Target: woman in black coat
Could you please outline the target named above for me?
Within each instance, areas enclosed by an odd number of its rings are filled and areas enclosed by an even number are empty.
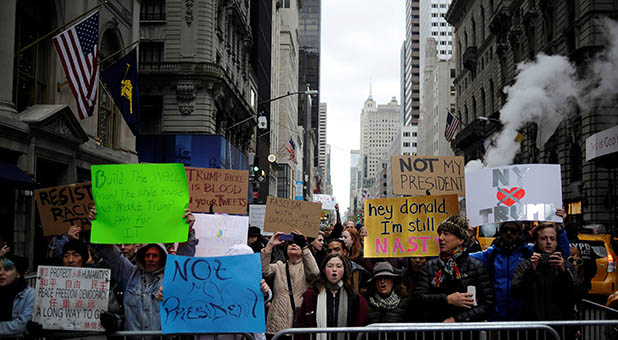
[[[374,267],[374,274],[369,283],[368,298],[369,307],[368,312],[368,318],[369,324],[376,323],[399,323],[404,321],[407,303],[407,298],[400,293],[399,286],[401,282],[401,276],[395,273],[392,266],[389,262],[378,262]]]

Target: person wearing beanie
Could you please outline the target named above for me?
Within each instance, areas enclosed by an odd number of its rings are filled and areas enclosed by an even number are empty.
[[[494,300],[494,292],[485,266],[477,259],[472,258],[464,251],[469,240],[468,225],[466,219],[460,216],[452,216],[441,222],[437,229],[439,237],[439,256],[427,262],[420,275],[413,294],[413,299],[419,309],[424,311],[419,317],[423,319],[414,321],[437,322],[460,322],[485,321],[493,310]]]
[[[0,336],[15,335],[25,333],[26,329],[26,325],[32,318],[34,307],[34,300],[35,294],[34,289],[30,287],[24,279],[24,275],[28,265],[27,259],[17,256],[0,256]]]
[[[64,244],[62,251],[62,256],[63,266],[70,267],[83,267],[89,258],[88,248],[82,242],[77,239],[72,239]]]

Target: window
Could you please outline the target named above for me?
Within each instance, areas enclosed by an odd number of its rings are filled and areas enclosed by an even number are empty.
[[[410,135],[410,133],[408,132],[404,132],[403,135],[403,137],[409,137]]]
[[[165,0],[143,0],[141,4],[140,13],[140,20],[148,21],[149,20],[166,20],[166,7]]]
[[[410,147],[410,143],[408,142],[404,142],[403,145],[403,147]]]
[[[159,63],[163,61],[164,51],[164,42],[142,42],[139,51],[140,55],[140,63]]]
[[[290,8],[290,0],[283,0],[283,4],[282,7],[285,8]]]

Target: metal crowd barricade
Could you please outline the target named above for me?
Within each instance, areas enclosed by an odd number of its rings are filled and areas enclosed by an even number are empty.
[[[13,339],[25,340],[42,339],[51,339],[55,340],[68,339],[74,340],[79,339],[85,340],[92,339],[99,339],[128,340],[138,340],[142,339],[155,340],[241,340],[257,340],[252,333],[206,333],[200,334],[196,333],[192,334],[164,334],[160,331],[120,331],[112,333],[96,332],[64,331],[53,331],[45,330],[44,334],[34,336],[30,335],[8,336],[4,336],[0,335],[0,338],[7,337]]]
[[[596,320],[618,320],[618,310],[584,299],[578,305],[578,319],[583,321]],[[597,339],[601,340],[618,339],[618,326],[614,325],[603,326],[601,325],[586,327],[582,330],[584,339]]]

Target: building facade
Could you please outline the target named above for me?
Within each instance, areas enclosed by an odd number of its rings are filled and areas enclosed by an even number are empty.
[[[405,95],[402,101],[405,104],[403,125],[417,125],[420,114],[420,45],[420,0],[406,0],[406,30],[405,53]]]
[[[452,144],[457,155],[463,155],[466,161],[482,158],[484,151],[483,141],[502,127],[497,122],[479,119],[479,117],[500,118],[500,111],[507,99],[503,88],[513,84],[519,62],[533,60],[538,53],[566,56],[583,73],[591,57],[604,48],[603,28],[597,18],[618,16],[618,3],[594,0],[578,1],[532,1],[480,0],[470,1],[454,0],[445,18],[455,27],[456,37],[455,53],[456,59],[457,114],[463,122]],[[561,164],[563,202],[571,218],[580,224],[599,223],[615,227],[615,201],[616,183],[609,178],[611,172],[584,158],[585,140],[593,134],[618,124],[615,100],[611,105],[597,106],[590,109],[579,108],[568,118],[564,119],[546,143],[538,148],[536,141],[538,126],[534,123],[527,124],[520,129],[522,135],[520,151],[512,162],[515,164],[538,163]]]
[[[327,158],[327,142],[326,138],[327,126],[327,103],[320,103],[319,109],[319,113],[318,138],[318,148],[319,152],[318,159],[318,170],[320,178],[320,190],[325,193],[326,185],[325,177],[326,173]]]
[[[453,83],[456,73],[454,59],[449,58],[444,60],[439,58],[437,41],[432,38],[428,38],[426,46],[425,66],[423,74],[424,82],[423,81],[424,92],[421,118],[419,124],[418,155],[453,156],[453,151],[451,145],[444,135],[447,116],[447,112],[456,113],[456,92]]]
[[[452,26],[446,21],[445,16],[452,0],[430,0],[420,2],[420,31],[419,35],[420,39],[420,61],[419,68],[422,74],[425,69],[427,55],[427,40],[432,37],[437,44],[435,51],[439,60],[445,60],[450,59],[452,55]],[[424,76],[421,75],[420,81],[421,103],[424,99],[423,97],[424,91]]]
[[[40,222],[33,195],[35,189],[90,181],[90,165],[137,162],[135,138],[105,91],[101,87],[93,115],[82,120],[78,118],[76,103],[50,37],[40,40],[36,39],[51,32],[60,33],[62,26],[91,13],[97,3],[82,1],[62,1],[50,2],[9,0],[0,2],[0,40],[5,48],[0,55],[0,76],[4,85],[0,87],[0,193],[1,241],[6,242],[16,254],[28,257],[31,264],[40,263],[46,254],[47,244],[42,237]],[[103,60],[139,39],[140,1],[108,1],[99,10],[98,43],[99,59]],[[124,54],[120,53],[101,65],[103,69]]]
[[[348,219],[352,219],[358,211],[363,210],[359,203],[360,191],[362,187],[362,175],[361,177],[362,169],[360,159],[360,150],[351,150],[350,155],[350,188],[349,199],[350,199],[348,211]]]

